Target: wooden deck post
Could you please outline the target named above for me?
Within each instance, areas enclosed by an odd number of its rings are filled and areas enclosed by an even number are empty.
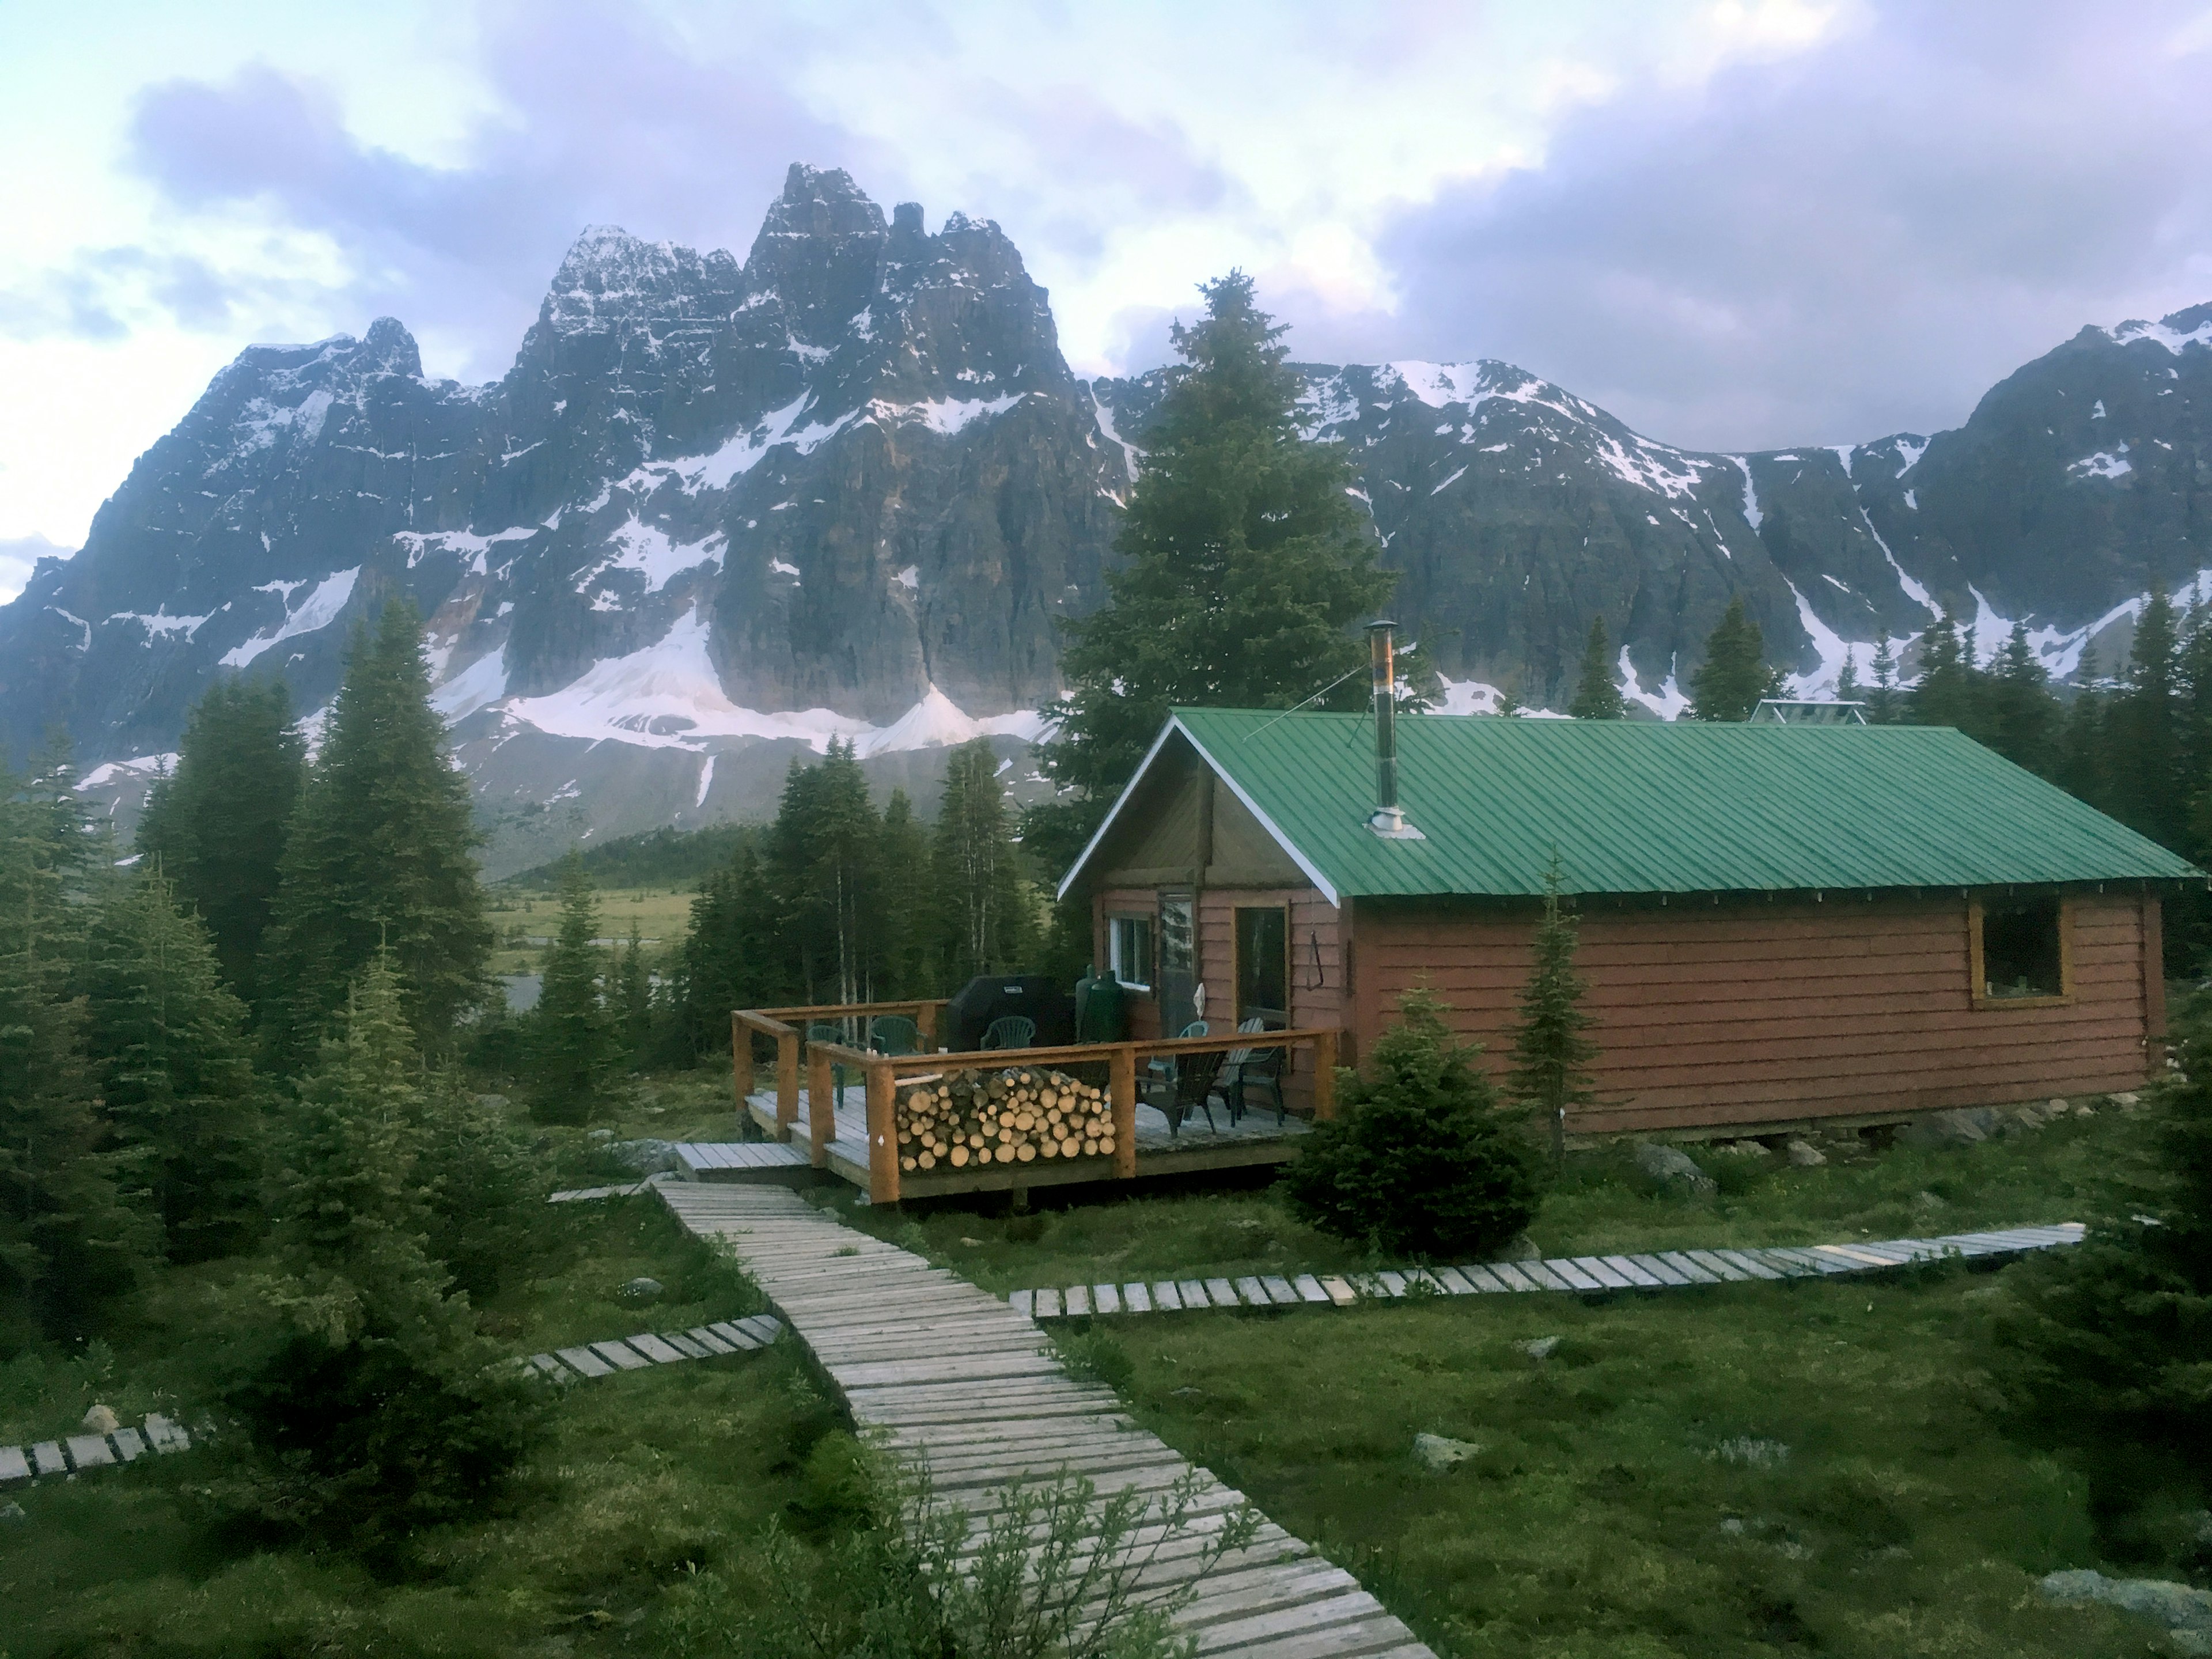
[[[799,1082],[799,1039],[797,1031],[787,1030],[777,1036],[777,1111],[778,1140],[787,1144],[796,1128]]]
[[[891,1064],[886,1060],[866,1066],[866,1086],[870,1198],[872,1204],[896,1204],[899,1200],[901,1175],[895,1116],[895,1082]]]
[[[1109,1061],[1111,1120],[1115,1135],[1115,1175],[1117,1179],[1133,1179],[1137,1172],[1135,1046],[1123,1042],[1114,1047]]]
[[[921,1045],[924,1052],[934,1052],[938,1046],[937,1019],[939,1004],[933,1001],[924,1001],[917,1006],[916,1024],[922,1041]]]
[[[1333,1029],[1317,1034],[1315,1042],[1316,1077],[1313,1091],[1314,1116],[1316,1121],[1332,1119],[1335,1115],[1335,1072],[1338,1064],[1339,1033]]]
[[[748,1091],[747,1073],[751,1058],[749,1031],[734,1010],[731,1016],[733,1102],[735,1110],[742,1116],[745,1110]]]
[[[836,1100],[831,1061],[816,1045],[808,1046],[808,1112],[812,1167],[819,1170],[828,1167],[828,1146],[834,1135]]]

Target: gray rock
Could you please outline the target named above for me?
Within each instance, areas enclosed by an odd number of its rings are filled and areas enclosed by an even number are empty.
[[[2111,1096],[2112,1102],[2123,1111],[2133,1111],[2140,1105],[2140,1097],[2136,1091],[2123,1091]]]
[[[676,1143],[650,1138],[610,1143],[605,1150],[627,1167],[643,1175],[676,1171],[681,1168],[681,1161],[678,1154]]]
[[[1413,1444],[1413,1455],[1417,1462],[1432,1471],[1444,1472],[1479,1454],[1481,1449],[1479,1444],[1425,1432],[1416,1435]]]
[[[1528,1236],[1524,1233],[1516,1237],[1504,1250],[1499,1259],[1510,1262],[1542,1260],[1542,1251]]]
[[[0,1509],[0,1524],[14,1525],[26,1523],[28,1518],[27,1513],[19,1503],[10,1502]]]
[[[1717,1183],[1686,1153],[1678,1148],[1652,1142],[1638,1143],[1634,1152],[1638,1168],[1645,1176],[1663,1188],[1706,1197],[1717,1192]]]
[[[2054,1097],[2048,1101],[2046,1108],[2047,1115],[2051,1118],[2064,1115],[2069,1109],[2069,1102],[2063,1097]]]
[[[1998,1126],[1998,1113],[1991,1108],[1956,1109],[1923,1115],[1900,1130],[1896,1139],[1902,1145],[1923,1150],[1976,1145],[1988,1139]]]
[[[1825,1165],[1827,1161],[1826,1156],[1804,1139],[1794,1139],[1786,1144],[1785,1158],[1791,1167],[1809,1168]]]
[[[1555,1335],[1527,1341],[1519,1345],[1522,1352],[1534,1360],[1546,1360],[1558,1347],[1562,1339]]]
[[[1771,1468],[1788,1461],[1790,1450],[1788,1445],[1774,1440],[1746,1437],[1735,1437],[1720,1443],[1712,1455],[1723,1462],[1743,1467]]]
[[[96,1403],[86,1412],[82,1426],[94,1432],[105,1434],[114,1431],[120,1425],[116,1413],[105,1404]]]
[[[487,1093],[476,1096],[476,1101],[478,1105],[489,1109],[505,1109],[511,1103],[508,1097],[496,1093]]]
[[[1742,1534],[1746,1529],[1746,1522],[1740,1517],[1730,1516],[1723,1519],[1718,1525],[1723,1532],[1732,1534]]]
[[[2172,1632],[2212,1639],[2212,1592],[2171,1581],[2109,1578],[2092,1569],[2056,1571],[2042,1578],[2039,1586],[2046,1598],[2068,1605],[2092,1601],[2113,1606],[2155,1621]]]
[[[664,1287],[659,1282],[649,1277],[641,1276],[622,1285],[617,1293],[623,1300],[640,1303],[653,1301],[662,1294]]]
[[[1939,1211],[1948,1207],[1946,1200],[1934,1192],[1924,1189],[1916,1194],[1912,1201],[1916,1209],[1930,1212]]]
[[[614,1131],[607,1128],[597,1128],[588,1132],[587,1139],[596,1142],[611,1142],[614,1137]]]

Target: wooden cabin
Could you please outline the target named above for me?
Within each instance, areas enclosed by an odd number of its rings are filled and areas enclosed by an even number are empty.
[[[1377,811],[1376,724],[1366,715],[1190,708],[1176,712],[1060,890],[1091,897],[1097,960],[1124,983],[1133,1037],[1176,1034],[1202,1016],[1218,1034],[1240,1020],[1344,1028],[1352,1063],[1413,987],[1431,987],[1502,1075],[1516,1024],[1547,867],[1555,859],[1578,916],[1598,1104],[1570,1121],[1577,1133],[1757,1132],[1897,1121],[1930,1109],[2130,1090],[2157,1060],[2163,1023],[2160,895],[2205,878],[2185,861],[1950,729],[1403,716],[1395,720],[1398,821]]]

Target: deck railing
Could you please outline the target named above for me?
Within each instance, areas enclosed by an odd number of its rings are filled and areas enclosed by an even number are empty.
[[[878,1015],[905,1017],[915,1021],[925,1049],[935,1047],[939,1012],[947,1005],[945,999],[810,1006],[732,1011],[733,1088],[737,1109],[743,1114],[752,1082],[751,1034],[773,1037],[777,1046],[777,1121],[779,1139],[787,1141],[797,1124],[802,1025],[817,1021],[867,1019]],[[816,1167],[823,1167],[826,1155],[817,1151]]]
[[[866,1079],[867,1163],[871,1202],[896,1203],[901,1190],[896,1094],[899,1076],[966,1069],[1054,1068],[1079,1064],[1106,1064],[1114,1135],[1113,1174],[1116,1179],[1133,1179],[1137,1173],[1135,1123],[1139,1063],[1155,1057],[1268,1048],[1285,1049],[1285,1071],[1298,1048],[1313,1050],[1312,1107],[1316,1120],[1334,1117],[1335,1075],[1341,1034],[1334,1027],[1016,1049],[887,1055],[823,1041],[808,1047],[810,1122],[816,1167],[826,1167],[828,1144],[835,1123],[831,1067],[840,1065],[860,1071]]]

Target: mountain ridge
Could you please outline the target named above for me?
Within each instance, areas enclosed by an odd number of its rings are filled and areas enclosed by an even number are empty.
[[[520,842],[760,814],[792,753],[851,736],[882,771],[929,793],[932,745],[988,734],[1014,760],[1057,685],[1055,622],[1099,603],[1118,512],[1141,457],[1141,427],[1172,372],[1084,381],[1060,356],[1048,298],[1000,227],[951,213],[933,235],[912,203],[884,214],[846,174],[794,165],[744,260],[588,226],[565,255],[507,374],[477,387],[424,378],[415,340],[395,319],[302,346],[247,346],[130,471],[75,558],[41,565],[0,619],[0,734],[18,755],[58,724],[109,783],[146,773],[212,673],[283,672],[308,711],[334,691],[348,625],[392,593],[410,595],[426,616],[439,696],[488,820]],[[1671,714],[1711,621],[1741,592],[1800,689],[1816,694],[1882,630],[1907,641],[1949,599],[1989,651],[2016,617],[2062,677],[2095,639],[2106,665],[2149,582],[2197,580],[2212,483],[2203,409],[2212,386],[2212,304],[2078,334],[1993,386],[1959,428],[1852,445],[1719,454],[1662,444],[1550,381],[1497,360],[1303,367],[1307,431],[1352,448],[1385,562],[1402,572],[1394,611],[1425,634],[1456,710],[1561,702],[1591,615],[1606,617],[1627,692],[1644,712]]]

